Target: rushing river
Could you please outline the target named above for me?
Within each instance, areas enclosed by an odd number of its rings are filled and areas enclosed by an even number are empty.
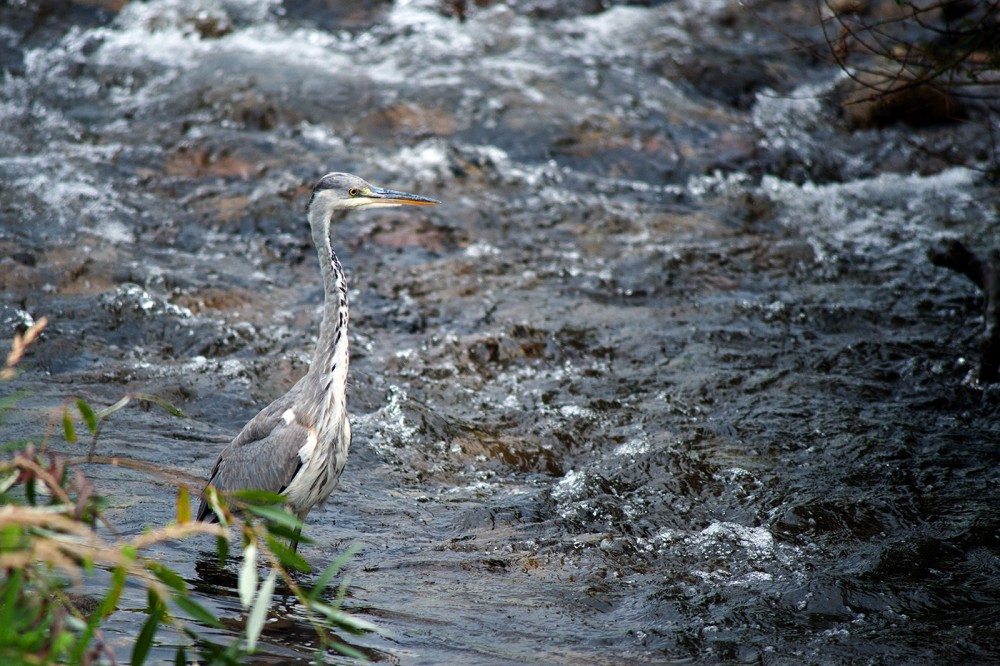
[[[388,632],[345,638],[377,660],[404,664],[617,663],[986,663],[1000,658],[1000,396],[975,382],[981,297],[964,278],[931,265],[924,252],[942,238],[962,237],[978,248],[997,242],[997,190],[973,168],[934,161],[922,147],[969,140],[970,128],[847,130],[830,98],[838,70],[794,53],[787,38],[764,25],[784,4],[759,2],[762,18],[727,0],[655,2],[285,2],[12,3],[0,10],[0,322],[4,338],[41,315],[51,322],[12,388],[29,391],[0,429],[3,441],[38,435],[68,395],[104,406],[133,391],[156,395],[182,409],[186,419],[135,406],[116,414],[99,439],[99,452],[155,462],[204,479],[220,448],[263,406],[304,374],[316,336],[323,292],[303,213],[310,184],[328,170],[351,171],[381,185],[441,199],[439,208],[354,214],[334,237],[351,284],[353,451],[341,483],[325,509],[310,514],[304,556],[320,568],[355,543],[345,608]],[[96,466],[89,470],[110,503],[108,518],[126,535],[172,519],[175,487],[121,468]],[[242,615],[232,589],[203,572],[196,547],[181,543],[158,554],[198,586],[198,598],[236,628]],[[312,632],[294,607],[282,607],[255,664],[310,658]],[[126,661],[145,597],[137,590],[111,619],[110,634]],[[751,89],[726,90],[728,70],[757,66]],[[703,58],[719,84],[690,73]],[[185,639],[165,633],[160,657]]]

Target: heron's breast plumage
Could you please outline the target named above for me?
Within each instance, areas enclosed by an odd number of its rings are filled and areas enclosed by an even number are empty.
[[[301,465],[282,493],[288,498],[289,509],[303,518],[315,506],[323,504],[338,484],[339,478],[345,466],[350,443],[350,426],[345,412],[326,417],[330,421],[321,425],[301,423],[299,414],[290,409],[284,413],[283,418],[298,421],[306,430],[306,439],[297,452]],[[328,433],[326,442],[320,439],[320,433]]]

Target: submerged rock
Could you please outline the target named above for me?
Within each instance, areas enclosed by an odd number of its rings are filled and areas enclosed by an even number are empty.
[[[933,80],[924,80],[911,73],[897,70],[862,72],[845,84],[841,105],[852,127],[863,129],[881,127],[895,123],[904,123],[915,126],[923,126],[960,120],[964,115],[963,106],[957,97],[944,85]]]

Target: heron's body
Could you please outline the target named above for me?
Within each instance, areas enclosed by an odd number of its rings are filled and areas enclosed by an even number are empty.
[[[319,338],[309,371],[283,396],[273,402],[247,423],[237,437],[220,452],[207,483],[221,492],[249,489],[264,490],[283,494],[291,511],[303,519],[314,506],[323,504],[336,487],[346,462],[351,442],[351,429],[346,406],[346,385],[349,359],[347,334],[349,311],[346,279],[331,242],[331,220],[338,211],[378,206],[432,205],[440,202],[419,196],[373,187],[359,177],[333,172],[323,177],[314,188],[308,209],[308,217],[324,283],[325,303]],[[203,499],[198,514],[198,520],[216,520],[210,504]]]

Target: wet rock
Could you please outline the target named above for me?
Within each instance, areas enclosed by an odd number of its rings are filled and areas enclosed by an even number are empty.
[[[761,151],[757,153],[754,160],[747,164],[747,168],[754,174],[773,174],[800,185],[810,182],[826,183],[831,182],[840,182],[852,176],[845,172],[847,166],[833,153],[816,153],[809,156],[810,160],[804,160],[801,153],[789,148],[780,148],[776,150]]]
[[[947,88],[931,80],[924,80],[907,72],[901,72],[893,70],[861,72],[846,85],[840,104],[852,126],[861,129],[881,127],[901,122],[914,126],[922,126],[955,121],[964,114],[961,104]]]
[[[235,119],[247,128],[262,131],[271,130],[279,124],[279,113],[277,108],[266,98],[256,92],[248,92],[245,96],[235,102],[232,106],[230,113]],[[284,119],[285,123],[296,122],[292,119]]]
[[[217,39],[231,33],[234,28],[232,22],[228,16],[222,12],[202,10],[193,16],[190,24],[198,35],[203,39]]]
[[[711,53],[697,52],[680,61],[674,66],[679,76],[690,83],[696,90],[707,98],[721,102],[738,109],[749,109],[755,101],[757,92],[765,88],[780,89],[783,77],[778,73],[779,64],[763,59],[751,59],[734,55],[720,55]]]
[[[386,134],[396,137],[403,142],[413,142],[432,136],[449,136],[455,132],[458,125],[453,115],[441,109],[437,109],[411,103],[404,103],[382,109],[368,116],[360,125],[361,131],[367,134]]]
[[[0,24],[4,29],[0,37],[0,70],[20,76],[24,74],[24,55],[26,50],[57,41],[70,30],[82,30],[110,23],[114,18],[114,13],[126,0],[82,0],[74,2],[33,1],[3,3],[0,7]]]
[[[45,278],[36,267],[33,259],[34,255],[29,253],[21,253],[21,261],[11,255],[0,256],[0,291],[14,293],[22,293],[37,292],[44,283]],[[4,249],[1,245],[0,249]]]
[[[16,251],[10,254],[10,258],[18,263],[28,267],[35,267],[37,262],[36,256],[32,252]]]
[[[127,20],[135,20],[151,32],[175,30],[195,35],[202,39],[216,39],[231,33],[234,28],[233,20],[222,5],[207,1],[189,2],[167,2],[160,3],[155,7],[148,7],[143,3],[122,3],[123,8],[127,5]]]
[[[440,11],[447,16],[451,16],[463,21],[467,18],[470,8],[470,3],[466,0],[440,0]],[[473,4],[476,6],[484,6],[489,3],[485,0],[476,0]]]
[[[177,176],[187,178],[199,178],[209,176],[214,176],[247,178],[257,170],[257,165],[234,156],[229,148],[225,147],[215,150],[203,145],[183,145],[167,156],[164,166],[165,173],[169,176]]]
[[[299,0],[291,3],[283,3],[281,8],[284,16],[290,19],[309,22],[321,28],[332,31],[343,30],[358,31],[370,28],[383,20],[386,12],[391,8],[393,0]]]
[[[733,217],[749,228],[764,223],[773,218],[776,212],[776,205],[765,193],[745,191],[737,195],[730,203]]]
[[[368,237],[372,242],[392,248],[421,248],[434,253],[441,253],[458,249],[467,245],[469,241],[467,234],[458,229],[437,224],[430,220],[407,216],[376,223]]]
[[[195,292],[180,294],[172,299],[173,303],[194,313],[198,313],[206,310],[237,311],[256,301],[257,295],[247,290],[235,288],[224,289],[215,287],[208,287]]]
[[[250,395],[261,407],[287,392],[308,370],[308,362],[303,358],[293,356],[289,357],[279,356],[265,356],[249,364],[247,372],[250,382]],[[259,338],[255,338],[256,346],[259,350],[260,344]]]
[[[527,358],[525,347],[512,338],[505,336],[491,336],[480,339],[465,342],[465,353],[469,361],[483,369],[491,365],[506,366],[517,360]]]
[[[555,450],[545,447],[538,437],[526,437],[522,435],[498,433],[494,434],[471,429],[451,440],[452,453],[460,453],[472,459],[479,459],[485,461],[500,461],[514,469],[524,472],[539,472],[554,476],[563,475],[562,462],[557,456]]]
[[[113,315],[116,319],[123,320],[131,316],[136,316],[144,318],[152,318],[167,315],[180,318],[188,318],[192,315],[189,310],[173,305],[161,298],[151,294],[137,284],[127,283],[119,286],[115,291],[102,295],[100,302],[102,308]]]
[[[657,122],[638,122],[611,114],[589,114],[586,118],[574,123],[564,123],[560,132],[549,139],[549,155],[559,158],[561,163],[576,169],[590,169],[595,162],[603,165],[602,174],[612,178],[654,178],[678,170],[680,155],[687,146],[673,140],[664,124]]]
[[[249,196],[241,194],[233,195],[227,192],[221,192],[217,194],[212,194],[196,202],[194,208],[204,212],[214,221],[225,223],[233,222],[244,218],[250,213],[249,208],[250,201]],[[185,232],[187,244],[201,244],[204,240],[198,232],[199,230],[186,230]]]
[[[815,268],[816,256],[815,248],[806,242],[797,239],[791,240],[783,240],[763,239],[753,255],[753,261],[756,268],[762,272],[768,271],[776,275],[804,275]]]
[[[515,0],[504,4],[510,5],[516,13],[540,19],[557,19],[570,18],[575,16],[596,14],[606,10],[611,3],[607,0]],[[470,2],[466,0],[441,0],[440,5],[441,11],[447,15],[464,20],[475,7],[486,7],[491,5],[498,4],[498,0],[474,0]]]
[[[868,12],[872,3],[870,0],[828,0],[826,7],[833,15],[852,14],[864,14]]]
[[[27,311],[4,304],[0,304],[0,334],[5,338],[9,338],[14,336],[14,334],[22,334],[35,323],[35,318]]]
[[[116,12],[120,11],[130,0],[70,0],[70,3],[80,5],[86,7],[94,7]]]

